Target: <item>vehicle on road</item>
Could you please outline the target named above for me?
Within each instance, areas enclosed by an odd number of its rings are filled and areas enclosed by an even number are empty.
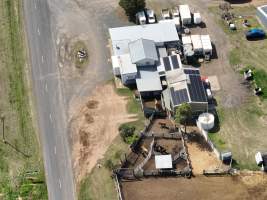
[[[154,11],[150,9],[147,9],[146,11],[147,19],[149,24],[156,23],[156,19]]]
[[[165,19],[171,19],[171,15],[169,9],[162,9],[161,12],[162,18]]]
[[[252,29],[246,32],[246,37],[248,40],[251,39],[261,39],[265,38],[266,34],[264,31],[265,30],[254,28],[256,29]]]

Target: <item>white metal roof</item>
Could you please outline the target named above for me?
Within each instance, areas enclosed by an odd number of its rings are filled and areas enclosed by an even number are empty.
[[[180,13],[180,17],[183,19],[187,18],[191,18],[191,13],[188,5],[180,5],[179,8]]]
[[[132,63],[136,63],[145,59],[149,59],[151,60],[158,61],[158,57],[155,44],[153,40],[141,39],[134,41],[129,43],[129,49],[132,62]]]
[[[121,74],[124,74],[137,73],[137,69],[136,65],[131,62],[131,59],[129,54],[125,54],[123,55],[117,56],[118,61],[116,61],[120,63],[120,70]]]
[[[141,25],[127,26],[123,27],[111,28],[109,30],[110,36],[113,44],[123,40],[133,41],[137,40],[141,38],[145,39],[152,40],[157,43],[176,41],[179,41],[179,39],[175,24],[173,21],[167,21],[169,22],[152,24]]]
[[[208,50],[212,50],[212,46],[210,36],[208,35],[201,35],[201,39],[203,48],[204,51]]]
[[[159,75],[157,70],[155,67],[151,67],[145,66],[147,67],[139,67],[138,72],[138,78],[136,78],[136,82],[138,91],[141,92],[157,91],[161,91],[162,89],[162,87]]]
[[[193,45],[193,49],[195,50],[199,50],[203,48],[202,43],[202,41],[200,35],[191,35],[191,40]]]
[[[169,169],[173,168],[172,163],[172,158],[170,154],[168,155],[155,155],[155,163],[156,169]]]

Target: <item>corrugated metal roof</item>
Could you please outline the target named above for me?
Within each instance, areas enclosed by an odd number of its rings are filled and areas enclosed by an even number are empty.
[[[137,69],[136,65],[131,62],[131,59],[129,54],[126,54],[118,56],[117,55],[118,61],[120,64],[120,70],[121,74],[124,74],[137,73]]]
[[[137,40],[141,38],[145,39],[152,40],[157,43],[176,41],[179,41],[179,39],[175,24],[173,21],[170,21],[165,23],[161,23],[142,25],[128,26],[124,27],[110,28],[109,31],[112,42],[112,43],[116,43],[117,41],[126,40],[133,41]]]
[[[157,91],[161,91],[162,89],[162,87],[158,72],[156,68],[157,67],[148,66],[144,66],[146,67],[139,67],[138,70],[138,76],[136,79],[137,88],[139,92]]]
[[[153,40],[141,39],[134,41],[129,43],[129,49],[131,57],[132,63],[136,63],[145,59],[148,59],[156,61],[158,60],[158,57],[155,44]]]

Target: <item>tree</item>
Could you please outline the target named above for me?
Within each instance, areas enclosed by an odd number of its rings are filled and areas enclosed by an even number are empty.
[[[124,9],[127,16],[128,16],[129,20],[130,21],[134,22],[135,21],[136,13],[140,11],[144,10],[146,5],[145,0],[120,0],[119,3],[120,6]]]
[[[186,126],[188,122],[192,117],[192,112],[191,107],[188,103],[184,103],[182,104],[176,109],[175,114],[175,120],[176,124],[183,124],[185,128],[185,133],[186,131]]]
[[[134,135],[135,129],[135,127],[134,126],[130,126],[126,124],[122,124],[119,128],[119,131],[120,135],[124,141],[125,142],[127,142],[129,138],[130,138]]]

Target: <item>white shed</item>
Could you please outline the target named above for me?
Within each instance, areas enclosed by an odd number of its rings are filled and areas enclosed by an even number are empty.
[[[191,24],[191,19],[192,21],[191,17],[191,14],[190,9],[188,5],[180,5],[179,8],[180,15],[182,24],[185,25]]]
[[[209,35],[201,35],[201,38],[203,49],[204,54],[207,54],[212,55],[212,47],[211,40]]]
[[[172,158],[170,154],[168,155],[155,155],[155,163],[156,169],[169,169],[173,168],[172,162]]]
[[[203,52],[203,48],[202,41],[200,35],[191,35],[191,39],[193,47],[194,52],[198,54],[202,54]]]

